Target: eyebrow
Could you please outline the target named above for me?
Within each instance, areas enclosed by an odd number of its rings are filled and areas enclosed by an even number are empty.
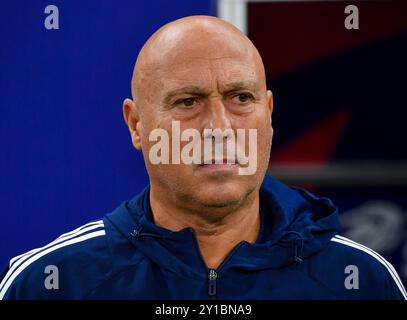
[[[236,82],[230,83],[223,86],[221,91],[224,92],[231,92],[243,90],[247,90],[256,91],[257,86],[256,85],[254,82],[250,81],[238,81]]]
[[[164,103],[166,104],[170,104],[175,96],[183,94],[190,94],[198,96],[208,96],[209,92],[197,86],[186,86],[184,87],[175,89],[170,91],[165,94],[164,99]]]

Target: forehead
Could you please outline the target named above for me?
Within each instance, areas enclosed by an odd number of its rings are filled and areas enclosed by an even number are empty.
[[[227,56],[216,58],[199,58],[195,57],[182,59],[182,62],[175,62],[159,66],[157,66],[155,80],[159,86],[164,91],[173,89],[175,87],[179,87],[187,85],[192,85],[206,88],[215,86],[225,86],[232,82],[237,82],[244,81],[261,84],[262,82],[261,71],[252,60],[245,57]]]
[[[258,83],[261,87],[265,86],[264,68],[260,57],[257,51],[249,40],[238,35],[224,31],[198,32],[194,31],[175,36],[168,32],[155,38],[144,51],[139,63],[138,74],[136,71],[137,89],[144,96],[160,96],[169,90],[177,89],[177,87],[194,86],[210,90],[232,82],[247,81]]]

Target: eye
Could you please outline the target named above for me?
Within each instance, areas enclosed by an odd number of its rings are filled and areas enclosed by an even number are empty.
[[[174,103],[177,105],[180,105],[181,107],[190,108],[194,106],[194,105],[197,101],[197,99],[193,97],[188,97],[190,98],[186,98],[178,100]]]
[[[239,93],[233,97],[233,102],[237,103],[238,104],[245,104],[252,100],[252,95],[248,93]]]

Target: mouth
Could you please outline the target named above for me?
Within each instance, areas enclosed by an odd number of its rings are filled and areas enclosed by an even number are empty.
[[[212,163],[207,164],[203,163],[198,166],[199,168],[209,170],[232,170],[238,168],[238,164],[234,159],[230,159],[228,162],[228,159],[223,159],[222,163],[217,163],[213,160],[212,159]]]

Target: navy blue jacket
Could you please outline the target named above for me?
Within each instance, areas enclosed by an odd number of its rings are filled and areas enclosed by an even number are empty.
[[[288,187],[270,177],[266,177],[260,190],[261,214],[261,230],[256,243],[240,242],[216,271],[207,268],[200,253],[193,230],[188,228],[175,232],[157,226],[153,223],[149,200],[149,188],[131,200],[125,202],[101,220],[92,222],[64,235],[47,245],[11,259],[0,285],[0,299],[407,299],[406,292],[400,279],[391,264],[378,254],[370,249],[338,235],[340,227],[337,209],[328,198],[319,198],[304,190]]]

